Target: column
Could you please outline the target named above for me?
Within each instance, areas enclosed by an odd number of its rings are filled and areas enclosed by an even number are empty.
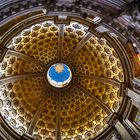
[[[132,105],[133,104],[138,108],[140,109],[140,94],[128,88],[127,87],[126,94],[132,101]]]
[[[133,85],[133,89],[137,92],[140,93],[140,76],[137,77],[132,80]]]
[[[133,138],[132,137],[123,125],[119,120],[118,118],[119,118],[118,114],[114,112],[111,116],[109,120],[108,119],[108,124],[114,127],[115,127],[115,128],[121,136],[123,140],[133,140]]]
[[[117,121],[114,127],[115,127],[121,136],[122,136],[123,140],[134,140],[132,137],[121,123],[118,119]]]

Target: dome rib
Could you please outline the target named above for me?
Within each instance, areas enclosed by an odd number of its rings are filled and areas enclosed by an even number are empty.
[[[89,92],[83,87],[77,83],[76,82],[72,83],[78,88],[85,94],[93,99],[102,109],[106,112],[109,117],[112,113],[111,109],[107,106],[99,99],[95,96],[93,95]]]
[[[18,52],[14,50],[8,49],[6,55],[7,56],[11,56],[9,55],[21,58],[29,62],[35,63],[36,64],[42,67],[46,68],[46,64],[44,64],[44,63],[39,61],[36,59],[32,57],[27,55],[20,52]]]
[[[67,59],[68,62],[72,60],[76,55],[83,47],[86,43],[93,35],[92,33],[88,32],[81,40],[77,45],[75,49],[72,51],[70,55]]]
[[[62,59],[62,53],[64,40],[64,30],[65,26],[66,25],[62,24],[57,25],[59,26],[58,39],[58,45],[59,49],[58,50],[58,56],[59,54],[58,59],[60,62]]]
[[[121,82],[118,81],[110,78],[100,76],[90,75],[79,74],[75,74],[75,77],[78,78],[85,79],[89,79],[97,81],[102,81],[100,82],[108,83],[117,87],[120,87],[121,83]]]
[[[10,83],[11,83],[15,82],[19,80],[28,79],[34,77],[44,77],[45,74],[43,72],[41,73],[37,72],[39,73],[35,73],[25,74],[12,76],[1,79],[0,80],[0,86]]]
[[[42,98],[40,102],[40,106],[39,104],[38,108],[35,113],[29,126],[27,132],[29,135],[32,135],[36,125],[40,116],[46,102],[47,98],[47,94],[48,94],[50,90],[48,88],[46,92],[46,93]]]
[[[60,140],[61,140],[61,120],[60,122],[61,118],[60,116],[61,104],[61,93],[59,92],[57,92],[57,96],[56,107],[56,123],[55,134],[57,139]]]

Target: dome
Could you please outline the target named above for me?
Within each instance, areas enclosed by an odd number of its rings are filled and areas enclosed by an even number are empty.
[[[58,33],[59,27],[51,21],[46,21],[34,25],[24,30],[12,39],[11,43],[7,46],[8,50],[1,64],[1,73],[6,81],[4,85],[1,86],[2,98],[5,100],[1,100],[3,105],[2,108],[2,115],[10,125],[12,127],[20,134],[22,134],[30,130],[32,118],[39,109],[40,113],[36,126],[33,132],[34,137],[54,139],[55,137],[55,130],[57,123],[57,117],[59,117],[61,121],[61,133],[63,138],[85,138],[89,135],[93,137],[103,130],[107,127],[106,123],[110,114],[118,110],[120,106],[122,98],[120,95],[119,82],[124,82],[124,76],[121,63],[113,47],[108,45],[105,38],[98,39],[95,35],[91,35],[90,39],[86,43],[77,53],[74,58],[71,55],[75,50],[82,38],[87,32],[87,27],[77,22],[72,22],[64,28],[64,39],[63,46],[59,51],[58,38]],[[51,86],[46,78],[46,72],[48,68],[52,68],[50,64],[57,62],[61,63],[63,61],[71,67],[73,71],[73,79],[67,88],[61,88],[64,90],[56,91],[55,86]],[[61,61],[59,59],[59,52],[61,51],[62,55]],[[111,78],[115,82],[112,84]],[[14,78],[15,76],[19,76],[18,78]],[[54,71],[51,72],[55,75]],[[38,108],[39,105],[42,109]],[[64,79],[66,77],[62,75]],[[109,79],[107,81],[103,79]],[[57,100],[59,95],[59,101]],[[13,79],[8,79],[13,77]],[[59,106],[59,113],[58,111]]]
[[[4,34],[3,29],[2,31],[4,35],[3,38],[6,51],[3,53],[3,57],[0,64],[0,104],[1,116],[3,120],[14,133],[20,137],[26,134],[37,140],[88,140],[97,138],[111,127],[110,126],[109,122],[114,113],[122,114],[124,108],[125,98],[123,94],[125,90],[124,84],[129,83],[132,75],[126,52],[122,46],[125,45],[116,36],[115,32],[109,32],[108,28],[99,24],[97,21],[103,20],[100,16],[97,16],[92,19],[90,15],[87,19],[71,14],[67,17],[64,13],[59,11],[61,16],[56,17],[57,13],[51,13],[51,4],[48,11],[48,14],[45,14],[41,11],[30,13],[25,15],[21,15],[12,21],[11,22],[9,34]],[[9,27],[5,22],[5,29]],[[15,24],[19,21],[19,25]]]

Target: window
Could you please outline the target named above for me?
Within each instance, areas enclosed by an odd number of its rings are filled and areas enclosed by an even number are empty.
[[[140,110],[136,107],[133,105],[131,112],[128,119],[129,119],[129,120],[136,128],[140,129]]]
[[[138,126],[139,128],[140,126],[140,111],[138,111],[135,117],[134,121]]]

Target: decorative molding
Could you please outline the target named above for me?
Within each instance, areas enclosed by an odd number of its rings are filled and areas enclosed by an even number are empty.
[[[7,123],[4,119],[0,113],[0,136],[3,138],[7,138],[4,140],[20,140],[20,135],[15,132]]]
[[[21,22],[20,20],[17,24],[15,24],[2,34],[1,39],[1,43],[4,45],[2,46],[7,46],[12,39],[14,37],[18,34],[23,30],[26,28],[30,27],[30,26],[35,24],[41,22],[48,20],[54,20],[54,17],[49,17],[45,15],[43,13],[41,14],[33,15],[33,16],[28,18],[28,17],[25,18],[24,16],[24,20],[23,18]],[[15,15],[14,19],[10,19],[12,20],[15,20],[16,16]],[[25,12],[24,14],[26,14]],[[1,26],[0,28],[2,28]]]
[[[33,140],[35,139],[31,136],[27,134],[23,134],[20,140]]]
[[[2,140],[17,140],[11,136],[8,132],[6,132],[4,128],[0,125],[0,139],[2,136]]]

